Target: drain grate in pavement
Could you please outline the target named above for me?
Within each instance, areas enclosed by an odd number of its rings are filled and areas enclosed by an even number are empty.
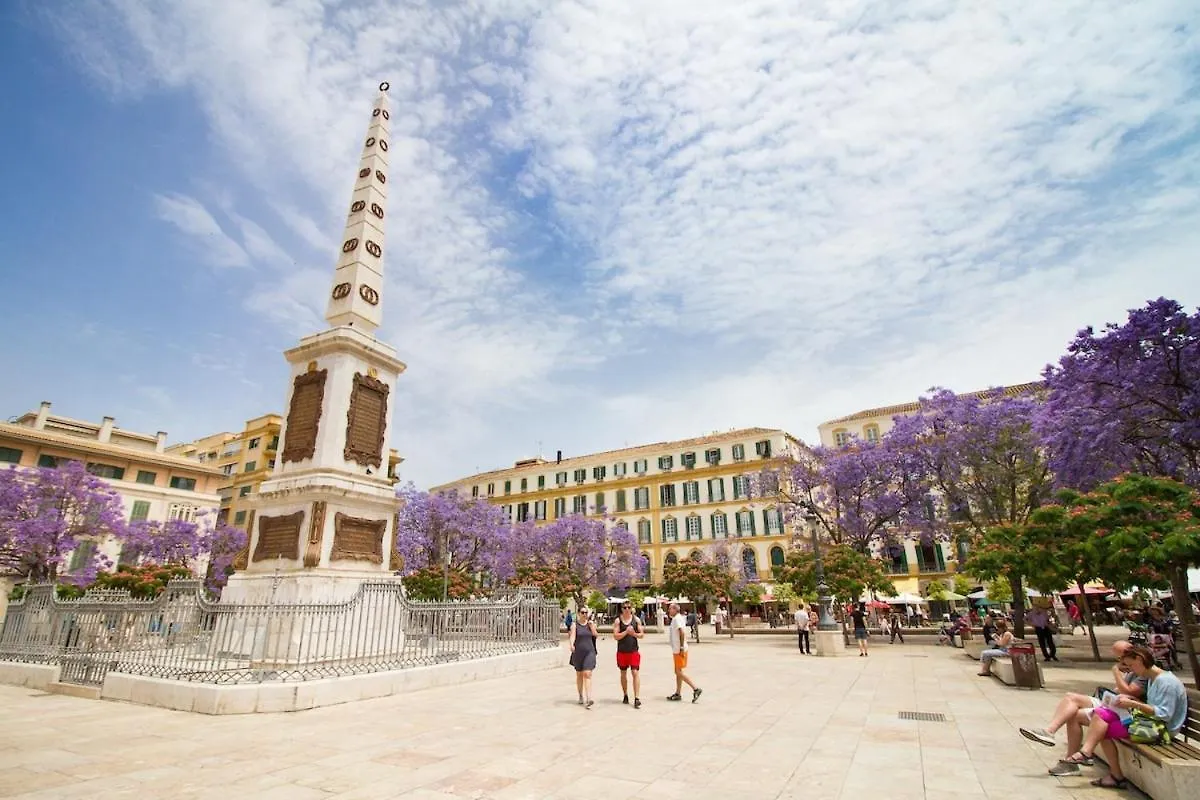
[[[908,711],[899,711],[899,718],[903,720],[923,721],[934,722],[946,722],[945,714],[939,713]]]

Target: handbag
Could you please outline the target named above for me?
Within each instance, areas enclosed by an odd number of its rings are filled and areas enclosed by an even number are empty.
[[[1132,720],[1128,726],[1129,738],[1134,743],[1155,745],[1160,744],[1168,744],[1171,740],[1171,735],[1164,723],[1156,717],[1147,715],[1135,709],[1132,713]]]

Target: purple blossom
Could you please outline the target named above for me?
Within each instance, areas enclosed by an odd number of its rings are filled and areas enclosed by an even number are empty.
[[[514,553],[512,528],[502,509],[478,498],[470,499],[460,497],[456,492],[432,493],[420,491],[410,484],[397,491],[402,502],[394,546],[403,560],[405,575],[427,567],[440,567],[445,554],[450,553],[450,569],[468,574],[483,573],[498,581],[507,581],[514,573]]]
[[[635,536],[624,526],[604,517],[577,515],[569,515],[540,526],[530,523],[518,525],[515,529],[517,577],[539,575],[538,584],[545,586],[555,586],[574,597],[577,604],[582,604],[586,590],[606,591],[626,588],[635,580],[641,561]]]
[[[1189,316],[1178,302],[1160,298],[1130,312],[1125,325],[1108,324],[1098,335],[1091,327],[1080,330],[1057,365],[1046,367],[1047,397],[1036,422],[1037,428],[1050,452],[1051,463],[1059,485],[1086,490],[1127,471],[1172,478],[1200,488],[1200,310]]]
[[[10,469],[0,472],[0,572],[14,573],[35,582],[59,580],[66,558],[84,541],[93,539],[99,541],[110,536],[122,541],[128,536],[128,530],[120,497],[107,483],[87,472],[83,464],[72,461],[56,468]],[[110,565],[107,558],[95,548],[69,577],[72,582],[92,582],[97,571]]]

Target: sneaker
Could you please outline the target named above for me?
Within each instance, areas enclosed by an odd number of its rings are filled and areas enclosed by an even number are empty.
[[[634,701],[633,706],[636,709],[640,709],[640,708],[642,704],[640,700],[640,698],[635,697]]]
[[[1048,774],[1059,777],[1077,775],[1081,773],[1080,765],[1068,762],[1064,760],[1060,760],[1056,765],[1048,770]]]
[[[679,693],[675,693],[666,697],[667,701],[681,701],[681,696]]]
[[[578,702],[579,705],[584,705],[584,701],[583,697],[579,697]]]
[[[624,695],[623,698],[622,703],[625,704],[629,704],[629,700],[628,695]]]
[[[594,705],[594,701],[590,699],[586,701],[585,709],[589,709]]]
[[[702,688],[697,688],[693,690],[692,703],[696,703],[702,693]]]
[[[1027,739],[1040,744],[1051,747],[1055,746],[1055,736],[1044,729],[1035,729],[1019,728],[1020,734]]]

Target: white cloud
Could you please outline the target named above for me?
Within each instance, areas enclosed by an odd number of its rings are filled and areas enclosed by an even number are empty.
[[[170,223],[183,232],[194,238],[194,242],[202,247],[207,261],[217,267],[246,267],[250,265],[250,258],[240,244],[226,234],[218,222],[200,202],[185,194],[155,195],[156,212],[161,219]]]
[[[1188,39],[1186,10],[1171,2],[1017,2],[1003,7],[924,2],[794,5],[765,2],[499,2],[425,5],[187,0],[160,7],[110,0],[64,22],[91,71],[125,97],[156,85],[187,89],[205,115],[214,139],[252,185],[235,203],[243,246],[227,238],[217,250],[227,262],[253,257],[287,267],[250,288],[247,306],[299,334],[318,327],[371,90],[381,78],[392,82],[393,121],[383,335],[411,365],[401,385],[396,427],[409,474],[424,483],[511,461],[541,439],[581,449],[740,425],[782,425],[809,439],[819,419],[907,398],[935,383],[959,389],[1033,378],[1079,326],[1111,319],[1161,293],[1195,305],[1200,289],[1172,243],[1191,237],[1200,181],[1195,37]],[[191,198],[169,196],[174,223],[200,237],[219,225]]]

